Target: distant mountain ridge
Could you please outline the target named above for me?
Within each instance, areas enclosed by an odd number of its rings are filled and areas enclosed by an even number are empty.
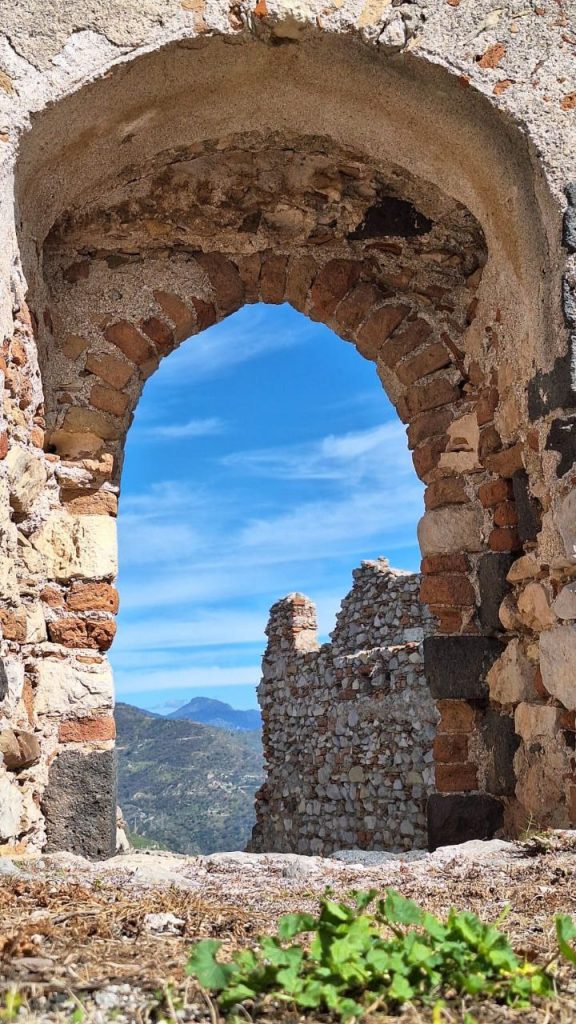
[[[252,731],[261,729],[262,724],[260,712],[256,710],[239,710],[224,702],[206,697],[195,697],[183,706],[165,717],[169,719],[186,719],[219,728],[244,731],[245,730]]]
[[[220,851],[244,849],[249,839],[254,821],[254,794],[264,779],[260,729],[251,731],[228,725],[223,729],[184,718],[179,720],[160,716],[120,702],[116,704],[117,744],[119,779],[119,802],[130,831],[142,839],[152,840],[171,850],[194,855]]]

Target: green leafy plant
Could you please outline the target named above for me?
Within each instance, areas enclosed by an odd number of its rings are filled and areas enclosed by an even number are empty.
[[[484,924],[473,912],[451,910],[444,922],[393,890],[387,890],[381,899],[376,891],[353,894],[353,905],[332,900],[328,892],[321,901],[319,915],[291,914],[280,918],[276,935],[260,937],[256,948],[237,951],[227,963],[216,959],[221,943],[215,940],[201,940],[192,948],[186,970],[206,989],[217,994],[218,1003],[224,1012],[230,1012],[236,1005],[265,999],[306,1010],[328,1011],[343,1022],[360,1018],[377,1009],[395,1013],[406,1002],[435,1007],[438,1018],[444,998],[472,996],[519,1008],[529,1006],[535,996],[546,996],[554,993],[554,980],[549,971],[520,959],[514,952],[506,935],[495,925]],[[569,917],[556,918],[557,937],[561,954],[576,963],[576,951],[570,944],[576,936],[576,926]],[[294,940],[309,932],[309,944]]]

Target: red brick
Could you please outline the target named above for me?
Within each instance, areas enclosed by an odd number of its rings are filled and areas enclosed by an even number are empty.
[[[432,483],[427,486],[424,497],[426,511],[447,505],[456,504],[467,503],[469,499],[466,494],[464,486],[464,481],[459,477],[446,477]]]
[[[374,359],[380,354],[382,347],[391,334],[402,322],[409,313],[409,307],[401,304],[388,304],[376,309],[369,317],[361,329],[357,332],[356,341],[356,346],[361,354],[368,359]]]
[[[516,526],[518,522],[515,503],[510,501],[499,503],[494,509],[494,525],[501,527],[507,527]]]
[[[436,606],[430,605],[429,609],[431,613],[437,620],[437,626],[438,632],[444,635],[462,634],[465,633],[470,634],[479,632],[473,622],[473,617],[476,610],[474,606],[456,609],[446,606]]]
[[[279,304],[283,302],[285,297],[286,281],[287,257],[273,254],[266,254],[262,260],[260,280],[260,294],[263,302],[273,304]]]
[[[451,357],[444,345],[438,342],[425,349],[411,359],[396,366],[396,375],[403,384],[410,384],[421,378],[450,365]]]
[[[513,551],[517,550],[522,546],[516,529],[512,528],[501,528],[497,527],[491,531],[489,538],[489,546],[492,551]]]
[[[445,377],[438,377],[424,385],[413,385],[404,396],[407,410],[411,417],[425,411],[452,403],[460,397],[459,389],[449,380]]]
[[[426,440],[433,437],[445,434],[447,429],[453,418],[453,414],[451,410],[447,408],[440,408],[422,414],[412,419],[409,424],[407,429],[408,445],[412,449],[422,441]]]
[[[141,331],[151,339],[160,355],[164,356],[173,350],[176,343],[173,329],[163,320],[156,316],[152,316],[140,322]]]
[[[441,717],[438,727],[438,733],[467,733],[471,732],[474,726],[475,716],[475,712],[472,706],[464,700],[441,700],[437,702],[437,708]]]
[[[149,359],[156,357],[154,351],[149,341],[141,335],[135,326],[125,321],[120,321],[107,327],[104,332],[106,339],[120,349],[127,358],[137,365],[141,365]]]
[[[393,338],[389,339],[379,355],[385,364],[391,368],[425,342],[432,332],[431,326],[425,321],[420,318],[411,322],[400,331],[395,332]]]
[[[511,447],[490,455],[484,461],[485,467],[492,472],[506,478],[511,478],[516,471],[523,468],[522,453],[522,444],[517,444]]]
[[[118,592],[114,587],[106,583],[86,583],[74,582],[71,587],[66,599],[67,607],[75,611],[106,611],[114,614],[118,611],[119,603]]]
[[[217,307],[226,315],[241,307],[244,300],[244,286],[237,267],[221,253],[207,253],[196,256],[196,260],[206,273],[212,286]]]
[[[217,319],[217,315],[214,305],[196,297],[191,300],[195,311],[197,323],[197,330],[200,332],[215,323]]]
[[[29,723],[32,724],[34,719],[34,692],[31,681],[28,677],[25,677],[22,692],[22,700]]]
[[[373,283],[361,282],[354,287],[345,298],[341,301],[336,310],[336,316],[337,324],[345,331],[352,332],[360,327],[375,305],[381,303],[385,297],[385,293]]]
[[[433,748],[434,760],[439,763],[446,764],[457,764],[461,765],[467,761],[468,755],[468,735],[459,733],[443,733],[436,736],[434,741]]]
[[[64,606],[64,599],[61,591],[53,587],[47,586],[40,592],[40,600],[47,604],[50,607],[55,608]]]
[[[313,319],[323,320],[327,316],[333,314],[337,306],[358,280],[363,266],[360,262],[342,259],[332,259],[318,272],[310,293],[310,299]]]
[[[438,554],[425,556],[421,563],[421,573],[428,575],[442,573],[466,573],[469,568],[468,560],[465,554],[456,553],[454,554]]]
[[[446,446],[447,442],[447,437],[434,438],[431,442],[415,449],[412,455],[412,458],[415,470],[420,479],[426,482],[431,471],[437,467],[440,457]]]
[[[499,401],[499,391],[495,388],[491,388],[482,392],[479,396],[476,409],[477,415],[477,420],[480,427],[492,421]]]
[[[437,764],[435,769],[436,787],[439,792],[468,792],[477,789],[477,775],[475,766],[471,764]]]
[[[495,453],[500,452],[502,448],[502,441],[500,436],[494,425],[489,425],[481,429],[479,434],[478,453],[480,461],[486,464],[486,459]]]
[[[90,402],[93,407],[101,411],[107,412],[117,416],[122,416],[125,412],[130,401],[128,396],[120,391],[97,384],[92,389],[90,393]]]
[[[495,506],[511,497],[513,493],[511,481],[503,479],[498,479],[483,483],[478,490],[478,495],[482,505],[486,508]]]
[[[0,460],[5,459],[8,452],[9,447],[9,443],[7,431],[0,431]]]
[[[421,583],[420,590],[420,599],[422,603],[435,606],[444,605],[455,608],[460,607],[469,607],[475,603],[475,592],[470,580],[464,575],[443,575],[439,574],[425,576]]]
[[[89,718],[61,722],[59,729],[59,741],[64,743],[69,742],[101,742],[115,739],[116,733],[115,722],[112,717]]]
[[[244,286],[246,303],[257,303],[260,299],[260,288],[261,254],[257,252],[235,258],[235,262],[238,269]]]
[[[86,622],[86,628],[89,646],[102,651],[106,651],[110,648],[115,636],[117,627],[115,621],[111,619],[88,619]]]
[[[109,385],[117,390],[121,390],[131,378],[134,372],[134,366],[132,362],[126,362],[111,355],[107,354],[98,354],[88,353],[86,358],[85,369],[91,373],[99,377]]]
[[[155,300],[174,325],[175,337],[176,341],[182,341],[195,333],[196,323],[196,317],[194,311],[189,308],[178,296],[172,293],[159,290],[153,292]]]
[[[287,271],[286,288],[286,299],[293,307],[302,312],[306,310],[309,291],[317,266],[316,261],[311,257],[298,257],[290,260]]]

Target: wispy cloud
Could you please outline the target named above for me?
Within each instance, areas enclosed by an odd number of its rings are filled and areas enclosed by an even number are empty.
[[[147,440],[202,438],[224,433],[226,426],[225,422],[218,417],[191,419],[181,424],[172,424],[168,423],[144,426],[138,431],[138,439]]]
[[[358,480],[361,476],[394,472],[400,468],[413,472],[406,447],[405,430],[399,421],[391,421],[363,431],[352,432],[342,435],[330,435],[316,442],[292,446],[258,449],[232,453],[223,458],[223,464],[239,472],[271,478],[301,480]]]
[[[184,372],[191,386],[232,370],[241,364],[278,351],[306,342],[317,327],[288,307],[283,308],[283,324],[270,329],[268,311],[246,306],[232,317],[185,341],[179,351],[178,361],[167,360],[164,377],[168,381],[181,381]]]
[[[218,666],[170,668],[140,672],[134,675],[120,670],[116,672],[116,685],[123,699],[133,693],[150,692],[162,693],[172,689],[186,690],[197,687],[204,689],[218,688],[224,686],[237,686],[256,685],[260,679],[261,667],[259,661],[250,666],[234,667]]]

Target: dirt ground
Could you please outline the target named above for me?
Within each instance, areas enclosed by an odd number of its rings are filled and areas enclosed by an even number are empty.
[[[379,864],[346,863],[337,860],[275,855],[222,854],[194,859],[159,853],[129,854],[95,865],[69,854],[0,862],[0,1021],[81,1022],[88,1024],[166,1021],[220,1022],[217,1006],[185,976],[186,952],[196,939],[208,937],[222,939],[225,952],[252,943],[258,934],[273,930],[278,916],[289,911],[316,909],[318,897],[329,885],[338,896],[346,896],[351,890],[393,887],[441,917],[452,907],[474,910],[482,919],[494,921],[507,905],[510,910],[504,926],[517,952],[536,962],[547,963],[555,954],[553,919],[555,913],[576,914],[576,833],[563,832],[519,846],[495,843],[449,848],[415,859],[399,858]],[[476,1022],[516,1021],[520,1024],[565,1024],[576,1020],[576,973],[562,967],[557,975],[558,995],[554,1002],[525,1011],[508,1011],[490,1004],[448,1005],[441,1021],[460,1022],[468,1011]],[[295,1024],[304,1017],[267,1007],[246,1013],[246,1019]],[[430,1014],[406,1006],[401,1024],[430,1021]],[[388,1020],[376,1014],[370,1024]],[[310,1015],[306,1021],[325,1019]]]

